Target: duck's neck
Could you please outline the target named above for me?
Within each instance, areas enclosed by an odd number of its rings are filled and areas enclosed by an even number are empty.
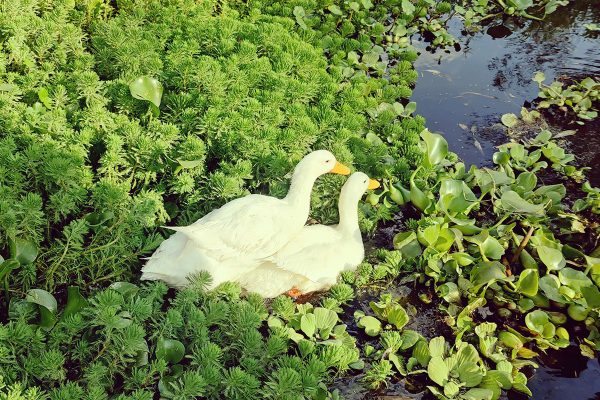
[[[303,168],[296,168],[293,174],[289,191],[285,198],[291,205],[306,213],[307,219],[310,207],[310,199],[312,190],[317,177],[306,173]]]
[[[338,229],[344,233],[350,235],[360,235],[360,232],[358,220],[358,200],[349,197],[348,193],[341,193],[338,204],[339,210],[339,220]]]

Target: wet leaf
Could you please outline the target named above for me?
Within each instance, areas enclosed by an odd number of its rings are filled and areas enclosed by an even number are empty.
[[[543,82],[546,78],[544,73],[539,71],[536,71],[534,75],[532,80],[535,82],[539,83],[538,84]]]
[[[108,287],[118,292],[124,296],[127,297],[131,296],[135,294],[139,291],[139,287],[134,284],[127,282],[123,282],[119,281],[121,282],[115,282]]]
[[[501,122],[506,126],[510,128],[516,126],[519,120],[517,116],[515,114],[511,113],[506,113],[508,114],[503,114],[501,117]]]
[[[10,249],[11,258],[16,260],[22,265],[26,265],[32,263],[37,258],[38,252],[38,246],[34,242],[19,238],[10,241],[9,245]]]
[[[380,333],[382,328],[381,323],[377,318],[370,316],[365,316],[360,318],[357,324],[357,327],[364,328],[365,332],[368,336],[376,336]]]
[[[536,248],[538,255],[540,259],[546,266],[550,270],[560,270],[565,267],[566,261],[561,251],[550,247],[544,246],[538,246]]]
[[[32,303],[39,305],[40,315],[41,317],[40,326],[50,330],[56,323],[57,302],[54,296],[45,290],[39,289],[32,289],[27,292],[26,301]]]
[[[153,104],[158,108],[160,107],[163,90],[162,84],[156,79],[151,77],[143,76],[136,79],[129,84],[130,93],[134,98],[151,102]]]
[[[521,272],[518,281],[516,285],[517,291],[524,294],[528,296],[534,296],[538,293],[539,279],[538,271],[535,269],[526,269]]]
[[[67,303],[61,315],[61,320],[69,316],[77,313],[88,305],[87,300],[80,294],[79,287],[75,286],[71,286],[67,288]]]
[[[432,338],[429,343],[429,353],[431,357],[443,357],[445,353],[446,342],[444,337],[442,336],[437,336],[439,337]]]
[[[400,305],[394,305],[388,312],[387,321],[391,324],[395,326],[399,331],[409,322],[409,317],[405,309]]]
[[[514,191],[509,191],[503,192],[500,202],[500,207],[507,211],[524,214],[541,215],[544,213],[544,205],[540,204],[533,204],[523,199],[519,194]]]
[[[558,273],[559,279],[562,284],[568,286],[576,291],[581,291],[582,287],[592,286],[593,282],[588,278],[584,272],[576,270],[569,267],[561,269]]]
[[[402,232],[395,235],[393,240],[394,246],[397,249],[401,252],[403,257],[407,259],[416,257],[420,255],[422,251],[417,239],[417,235],[413,232]]]
[[[333,329],[338,319],[336,312],[322,307],[316,307],[313,312],[315,317],[315,325],[318,330],[329,330]]]
[[[439,134],[434,134],[430,132],[425,128],[420,135],[424,141],[426,149],[426,155],[425,164],[430,167],[437,165],[444,160],[448,153],[448,144],[446,140]]]
[[[492,261],[490,262],[482,262],[477,265],[471,272],[471,282],[473,283],[475,291],[478,291],[482,286],[490,284],[498,280],[504,280],[506,277],[505,266],[497,261]]]
[[[315,334],[316,328],[316,319],[314,314],[305,314],[301,316],[300,324],[300,328],[304,333],[306,336],[311,337]]]
[[[185,348],[183,344],[179,340],[169,339],[160,338],[157,343],[156,352],[156,357],[164,360],[170,363],[175,364],[179,363],[183,359],[185,352]]]
[[[429,378],[436,383],[441,386],[445,385],[448,379],[449,371],[447,366],[442,357],[438,356],[433,356],[430,360],[427,369]]]

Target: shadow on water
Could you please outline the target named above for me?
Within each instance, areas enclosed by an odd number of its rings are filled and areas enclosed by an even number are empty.
[[[492,22],[480,32],[472,35],[461,35],[462,23],[455,19],[450,21],[449,31],[460,41],[460,50],[428,52],[424,42],[413,43],[423,51],[415,64],[420,76],[412,98],[418,105],[418,113],[425,117],[430,130],[443,132],[452,148],[467,164],[485,165],[490,162],[495,147],[507,141],[504,130],[499,123],[499,117],[505,113],[518,113],[525,102],[531,101],[537,97],[538,87],[531,79],[535,71],[543,71],[549,81],[562,76],[575,77],[600,76],[600,36],[596,33],[585,32],[584,24],[600,21],[600,3],[596,0],[578,0],[550,15],[545,22],[528,21],[519,23],[512,19]],[[600,161],[600,156],[597,150],[600,146],[600,123],[596,122],[581,128],[573,140],[571,150],[579,157],[582,164],[593,165]],[[596,171],[590,178],[595,185],[600,185],[600,172]]]
[[[415,64],[420,76],[412,98],[418,105],[418,113],[426,118],[429,130],[443,132],[453,150],[468,164],[485,165],[490,163],[495,147],[507,141],[506,131],[499,121],[500,115],[511,112],[518,114],[522,106],[537,97],[538,87],[531,79],[535,71],[544,71],[548,81],[564,76],[575,78],[586,76],[600,76],[600,35],[586,32],[583,24],[600,21],[600,2],[596,0],[577,0],[566,7],[561,8],[542,22],[527,21],[519,23],[511,19],[491,23],[480,32],[472,35],[461,35],[461,21],[451,20],[449,30],[460,42],[460,50],[428,52],[424,42],[413,43],[423,51]],[[597,359],[591,360],[581,355],[577,345],[558,351],[550,351],[536,359],[540,366],[533,374],[528,383],[535,400],[585,400],[600,399],[600,364]],[[394,400],[434,398],[426,391],[424,380],[392,380],[388,387],[372,392],[360,384],[364,374],[342,377],[333,384],[347,400],[371,399]],[[450,332],[435,304],[423,305],[418,299],[416,291],[406,286],[382,291],[393,290],[417,310],[411,317],[411,325],[407,328],[416,330],[428,338],[440,335],[450,336]],[[578,158],[580,164],[595,167],[600,161],[600,120],[581,127],[556,124],[555,129],[577,129],[577,134],[570,140],[570,149]],[[362,292],[347,309],[345,321],[351,321],[354,310],[368,311],[369,301],[378,299],[381,289]],[[375,240],[377,247],[387,247],[401,224],[402,215],[397,220],[381,230]],[[351,324],[348,328],[352,335],[357,337],[361,348],[367,343],[373,343],[377,340],[365,336],[362,330]],[[590,177],[592,184],[600,186],[600,168],[591,168]],[[512,400],[527,399],[524,395],[512,391],[501,398]]]

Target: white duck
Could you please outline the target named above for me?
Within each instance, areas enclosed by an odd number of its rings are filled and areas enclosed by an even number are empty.
[[[352,174],[342,188],[339,199],[339,224],[331,226],[319,225],[306,226],[287,244],[274,255],[254,269],[241,276],[238,281],[248,292],[256,292],[265,297],[274,297],[285,292],[294,296],[309,292],[328,289],[335,283],[339,274],[343,271],[355,269],[364,259],[364,247],[358,222],[358,203],[367,189],[376,189],[380,184],[360,171]]]
[[[252,194],[231,201],[211,212],[191,225],[183,227],[169,227],[177,232],[163,242],[150,258],[142,269],[141,280],[161,280],[174,287],[181,288],[188,285],[188,276],[203,270],[209,272],[213,278],[210,288],[235,279],[265,258],[272,255],[300,232],[308,218],[311,192],[317,178],[326,173],[349,174],[350,170],[345,166],[337,162],[333,154],[324,150],[318,150],[307,155],[295,167],[289,191],[286,197],[282,199],[256,194]]]

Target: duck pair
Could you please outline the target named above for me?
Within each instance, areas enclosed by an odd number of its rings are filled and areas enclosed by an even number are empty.
[[[351,175],[342,188],[339,199],[339,224],[331,226],[317,225],[305,226],[310,211],[310,196],[316,179],[325,173],[350,174],[349,168],[337,162],[333,154],[323,149],[306,155],[295,167],[288,195],[282,199],[255,194],[236,199],[211,212],[191,225],[183,227],[168,227],[177,232],[162,243],[143,267],[141,280],[161,280],[176,288],[183,288],[189,284],[188,277],[201,271],[208,271],[213,278],[210,289],[226,281],[238,281],[245,290],[258,293],[265,297],[273,297],[286,292],[294,296],[309,292],[328,289],[334,284],[340,272],[356,268],[364,258],[364,248],[358,222],[358,203],[367,189],[376,189],[380,184],[359,171]]]

